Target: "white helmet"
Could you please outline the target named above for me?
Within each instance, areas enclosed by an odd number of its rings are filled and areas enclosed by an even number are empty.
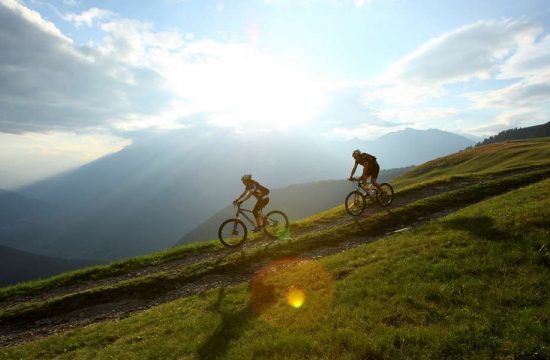
[[[354,158],[355,158],[361,154],[361,151],[358,149],[357,149],[353,151],[352,156]]]
[[[246,181],[251,180],[252,176],[253,175],[247,174],[246,174],[241,177],[241,181]]]

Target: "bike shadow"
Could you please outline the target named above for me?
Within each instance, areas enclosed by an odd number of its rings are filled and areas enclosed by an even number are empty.
[[[497,241],[504,241],[509,238],[508,233],[497,228],[494,223],[493,219],[487,216],[472,216],[468,217],[459,217],[447,220],[444,221],[445,225],[453,229],[464,231],[468,232],[475,236],[486,240]]]
[[[240,338],[250,321],[256,318],[256,313],[264,308],[269,306],[275,301],[274,288],[271,286],[256,282],[255,292],[256,298],[260,298],[260,308],[258,308],[258,300],[254,309],[250,299],[245,307],[237,311],[230,310],[231,305],[235,302],[228,301],[226,307],[225,300],[226,288],[225,286],[218,289],[218,295],[216,301],[208,310],[218,313],[221,319],[219,325],[214,331],[202,344],[198,350],[197,354],[199,359],[213,359],[221,357],[227,353],[230,343]],[[251,293],[252,284],[250,284],[247,292]]]

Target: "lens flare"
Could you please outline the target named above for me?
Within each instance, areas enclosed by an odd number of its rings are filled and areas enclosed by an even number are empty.
[[[305,295],[302,289],[299,288],[294,286],[292,286],[287,289],[287,293],[286,296],[288,304],[295,308],[299,308],[304,304],[305,300]]]
[[[334,281],[330,273],[325,270],[319,262],[309,259],[287,258],[274,261],[265,266],[253,277],[251,285],[250,306],[256,315],[273,326],[286,328],[305,327],[322,318],[331,304],[335,289]]]

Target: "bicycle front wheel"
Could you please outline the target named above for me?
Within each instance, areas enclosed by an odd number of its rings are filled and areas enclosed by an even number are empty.
[[[289,221],[287,215],[281,211],[277,210],[268,213],[265,217],[264,231],[267,235],[272,237],[276,237],[280,239],[287,237],[289,234]]]
[[[356,190],[348,194],[345,201],[345,206],[346,210],[350,215],[355,216],[359,216],[364,210],[366,206],[366,200],[364,195],[360,192]]]
[[[379,185],[382,190],[383,191],[377,190],[376,199],[379,205],[383,207],[387,207],[388,206],[392,203],[394,194],[394,191],[391,185],[387,183],[383,183]]]
[[[242,244],[246,240],[247,236],[247,229],[245,224],[241,220],[237,219],[228,219],[223,222],[220,226],[218,231],[218,235],[219,239],[225,246],[230,247],[236,247]]]

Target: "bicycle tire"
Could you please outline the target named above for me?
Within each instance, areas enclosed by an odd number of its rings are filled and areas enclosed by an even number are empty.
[[[248,231],[246,226],[241,220],[237,219],[226,219],[220,226],[218,232],[218,237],[222,244],[228,247],[238,247],[246,240]],[[238,227],[241,227],[241,229],[237,230]]]
[[[283,211],[275,210],[268,213],[264,218],[266,222],[263,229],[264,233],[269,236],[281,239],[287,237],[289,234],[289,221],[287,216]]]
[[[393,201],[394,191],[392,186],[388,183],[383,183],[379,186],[384,190],[385,194],[381,194],[380,191],[377,191],[376,198],[376,200],[380,206],[385,207],[389,206],[392,202]]]
[[[354,190],[347,195],[345,202],[345,206],[346,210],[350,215],[354,216],[358,216],[362,214],[365,209],[366,205],[366,201],[365,197],[360,191]]]

